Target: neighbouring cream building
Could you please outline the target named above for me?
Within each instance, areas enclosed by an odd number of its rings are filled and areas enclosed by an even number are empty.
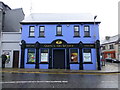
[[[109,37],[111,36],[106,36],[105,38],[101,43],[101,53],[104,59],[105,58],[114,58],[120,60],[120,36],[119,38],[120,34],[113,36]]]
[[[6,53],[8,58],[7,59],[5,66],[7,68],[17,68],[19,67],[20,49],[20,44],[19,46],[21,38],[21,33],[20,28],[21,30],[20,20],[21,22],[24,18],[24,14],[22,8],[11,9],[9,6],[0,1],[0,56],[4,53]],[[0,68],[1,66],[1,59],[0,61]]]

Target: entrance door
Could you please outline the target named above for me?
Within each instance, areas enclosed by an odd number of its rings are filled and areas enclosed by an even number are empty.
[[[65,50],[63,49],[55,49],[57,50],[53,50],[53,68],[56,69],[65,69]]]
[[[19,62],[19,51],[13,51],[13,68],[18,68]]]

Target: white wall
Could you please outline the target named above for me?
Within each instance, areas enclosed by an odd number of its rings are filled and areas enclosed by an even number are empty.
[[[1,47],[1,52],[8,51],[10,54],[10,62],[8,63],[6,63],[6,67],[8,68],[12,68],[13,66],[13,51],[17,51],[15,50],[20,51],[20,45],[19,44],[21,40],[21,33],[16,32],[18,33],[14,32],[5,32],[3,33],[2,34],[2,40],[1,44],[2,42]],[[19,60],[20,60],[20,59],[19,58]]]

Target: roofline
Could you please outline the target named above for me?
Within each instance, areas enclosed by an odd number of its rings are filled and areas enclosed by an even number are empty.
[[[11,10],[21,10],[24,16],[25,16],[23,9],[24,8],[16,8]]]
[[[94,24],[94,22],[20,22],[20,24]],[[95,22],[96,24],[100,24],[102,22]]]
[[[0,1],[0,3],[1,3],[6,7],[8,7],[11,11],[11,8],[6,4],[4,2]]]
[[[100,45],[103,45],[115,43],[115,45],[117,41],[113,41],[115,42],[110,42],[102,44]]]

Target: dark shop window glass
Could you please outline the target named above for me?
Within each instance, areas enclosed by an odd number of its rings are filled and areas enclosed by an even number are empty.
[[[84,36],[86,37],[90,37],[90,27],[88,26],[84,26]]]
[[[74,26],[74,36],[79,36],[79,26]]]
[[[30,37],[34,37],[35,35],[35,27],[34,26],[30,26],[29,29],[29,35]]]
[[[44,26],[40,26],[39,29],[39,35],[40,37],[44,37],[45,33],[44,34],[45,30],[45,27]]]
[[[91,62],[92,61],[91,58],[91,49],[84,49],[83,52],[83,62]]]
[[[48,62],[48,49],[41,49],[40,59],[42,59],[39,61],[44,62]]]
[[[112,45],[109,45],[109,49],[114,49],[113,43]]]
[[[28,62],[30,63],[34,63],[35,61],[35,49],[28,49]]]
[[[62,34],[62,26],[57,26],[57,28],[56,32],[57,36],[61,36]]]
[[[106,50],[106,48],[107,47],[103,46],[102,50]]]
[[[71,62],[75,63],[73,62],[78,62],[78,49],[70,49],[70,60],[71,58],[70,62],[73,63]]]

